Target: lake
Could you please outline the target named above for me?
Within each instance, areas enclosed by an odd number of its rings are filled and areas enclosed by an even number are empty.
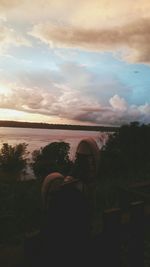
[[[44,129],[19,128],[4,127],[0,127],[0,147],[1,147],[3,143],[7,143],[11,145],[13,145],[24,142],[28,144],[28,148],[29,152],[31,152],[36,149],[43,147],[52,142],[59,141],[64,141],[70,143],[71,148],[70,151],[70,157],[73,158],[75,153],[76,148],[81,139],[89,137],[93,137],[97,143],[100,149],[103,144],[104,144],[106,139],[107,139],[108,134],[107,134],[103,132],[102,133],[95,131],[90,131],[66,130]]]
[[[58,141],[62,141],[70,143],[70,158],[73,159],[75,155],[76,149],[78,144],[83,138],[92,137],[97,143],[99,148],[101,148],[106,141],[108,137],[108,134],[103,132],[93,131],[66,130],[52,129],[41,129],[23,128],[1,127],[0,128],[0,147],[1,149],[3,143],[7,143],[11,145],[15,145],[19,143],[27,143],[28,145],[28,151],[30,152],[30,156],[33,151],[42,147],[43,147],[52,142]]]

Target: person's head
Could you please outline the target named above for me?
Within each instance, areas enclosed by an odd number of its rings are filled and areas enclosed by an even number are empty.
[[[95,181],[97,177],[99,161],[99,156],[100,152],[96,142],[93,138],[86,138],[82,140],[79,142],[76,153],[75,170],[75,176],[81,180],[86,184],[95,182]]]
[[[61,174],[57,172],[55,172],[46,176],[44,180],[42,185],[41,192],[43,204],[44,209],[47,210],[49,203],[50,200],[55,194],[57,192],[64,189],[68,189],[74,187],[79,188],[77,189],[82,190],[82,188],[80,184],[79,180],[78,180],[71,176],[67,176],[65,177]]]

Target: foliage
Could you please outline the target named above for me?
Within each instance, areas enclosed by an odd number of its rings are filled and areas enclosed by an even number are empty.
[[[28,155],[27,148],[28,145],[25,143],[21,143],[14,146],[7,144],[9,143],[4,143],[0,151],[0,167],[2,171],[7,172],[19,172],[23,171],[26,167],[27,163],[27,159],[26,156]]]
[[[123,178],[129,180],[135,180],[149,178],[150,174],[150,125],[141,125],[137,122],[134,122],[129,125],[125,125],[121,127],[117,132],[110,136],[107,143],[103,148],[101,152],[100,171],[100,176],[111,177],[118,179]]]
[[[8,183],[0,182],[0,235],[1,237],[0,244],[4,242],[16,242],[18,238],[21,238],[22,234],[26,232],[31,232],[36,230],[40,228],[41,206],[41,185],[38,180],[30,180],[26,181],[18,181],[12,184]]]
[[[72,163],[69,158],[69,153],[70,147],[69,143],[63,142],[53,142],[44,147],[39,150],[37,150],[33,151],[32,155],[32,159],[33,161],[31,165],[33,169],[35,176],[37,176],[39,178],[43,178],[50,173],[55,172],[60,172],[65,175],[69,172],[72,165]]]

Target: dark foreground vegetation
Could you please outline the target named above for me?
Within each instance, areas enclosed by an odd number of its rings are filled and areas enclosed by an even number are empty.
[[[105,206],[109,208],[110,206],[114,207],[119,205],[119,198],[121,195],[123,196],[124,189],[133,184],[133,185],[139,182],[150,182],[150,125],[141,125],[137,122],[134,122],[129,125],[125,125],[121,127],[119,131],[110,136],[108,141],[102,149],[100,153],[101,154],[100,159],[98,181],[99,185],[97,190],[100,190],[99,197],[102,196],[103,201],[105,198]],[[104,193],[105,197],[103,197]]]
[[[54,142],[39,150],[32,153],[32,163],[28,158],[27,144],[22,143],[15,146],[7,144],[3,144],[0,153],[0,242],[0,258],[4,259],[3,266],[13,266],[7,255],[16,254],[16,260],[21,254],[24,238],[39,230],[41,221],[42,208],[41,205],[41,185],[44,178],[47,174],[54,172],[60,172],[64,175],[70,174],[75,164],[69,159],[70,144],[63,142]],[[150,125],[142,125],[135,122],[128,125],[121,126],[118,131],[111,135],[106,144],[100,152],[99,170],[97,180],[96,211],[95,220],[93,224],[93,233],[99,233],[103,224],[101,218],[104,210],[110,208],[121,208],[125,209],[128,203],[129,195],[131,200],[138,200],[138,193],[142,190],[142,194],[149,195],[148,187],[137,187],[140,182],[150,184]],[[22,181],[23,174],[24,174],[29,163],[37,179],[34,180]],[[146,241],[148,249],[150,248],[149,234],[148,232]],[[150,263],[148,258],[148,264]]]

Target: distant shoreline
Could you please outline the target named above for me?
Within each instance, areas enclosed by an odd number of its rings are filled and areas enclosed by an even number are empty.
[[[27,122],[9,121],[0,121],[0,127],[5,127],[22,128],[28,128],[45,129],[55,129],[68,130],[93,131],[110,132],[118,131],[119,127],[103,126],[93,126],[79,125],[75,125],[59,124],[55,124],[41,123]]]

